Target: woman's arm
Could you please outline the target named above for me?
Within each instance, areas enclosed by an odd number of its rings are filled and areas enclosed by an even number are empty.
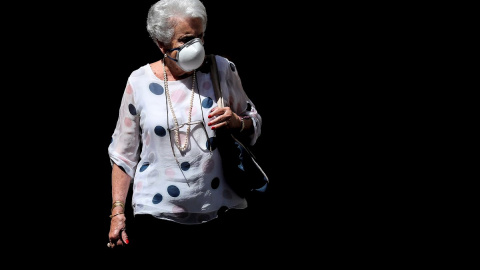
[[[111,221],[109,236],[110,242],[114,245],[123,245],[124,243],[128,244],[128,236],[126,232],[126,218],[124,213],[125,209],[125,205],[126,199],[130,185],[131,177],[127,174],[117,165],[113,163],[112,170],[112,198]]]
[[[234,63],[224,58],[225,61],[217,61],[222,63],[223,67],[221,69],[220,76],[225,78],[225,84],[223,96],[224,100],[232,110],[235,113],[232,125],[234,126],[228,125],[234,128],[234,133],[246,142],[248,141],[250,145],[254,145],[261,133],[262,119],[255,106],[248,96],[244,89],[237,69]],[[242,127],[242,118],[243,120],[243,130]]]
[[[119,201],[125,204],[126,199],[129,188],[131,181],[131,177],[122,170],[118,165],[114,164],[113,163],[112,170],[112,204],[117,201]],[[114,207],[112,210],[112,214],[116,214],[113,211],[118,212],[119,209],[120,211],[120,207]]]

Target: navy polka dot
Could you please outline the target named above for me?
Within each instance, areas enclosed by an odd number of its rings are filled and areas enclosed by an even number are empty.
[[[187,171],[190,167],[190,163],[188,162],[185,162],[181,163],[181,168],[183,171]]]
[[[161,137],[165,136],[166,135],[166,131],[165,128],[164,128],[161,126],[156,126],[154,129],[155,134]]]
[[[216,137],[210,137],[206,142],[206,148],[209,149],[210,149],[210,145],[212,147],[212,151],[216,149],[217,148]]]
[[[230,67],[233,72],[235,72],[235,68],[236,69],[234,64],[232,63],[230,63]]]
[[[180,192],[179,188],[177,186],[171,185],[169,187],[168,185],[167,191],[170,196],[175,197],[179,196]]]
[[[129,111],[132,115],[136,115],[137,114],[135,106],[133,104],[129,104],[128,109],[129,107]]]
[[[218,177],[216,177],[212,180],[211,185],[212,189],[217,189],[220,183],[220,181]]]
[[[157,204],[161,202],[163,200],[163,196],[159,193],[158,193],[153,197],[152,202],[153,204]]]
[[[164,90],[164,88],[160,85],[156,83],[151,83],[149,86],[150,91],[154,94],[157,95],[159,95],[163,94]]]
[[[213,100],[209,97],[205,98],[202,102],[202,107],[205,108],[211,108],[213,105]]]
[[[147,162],[145,163],[141,166],[140,171],[141,172],[145,171],[149,166],[149,163]]]

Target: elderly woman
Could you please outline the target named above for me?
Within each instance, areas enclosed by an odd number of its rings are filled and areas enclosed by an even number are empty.
[[[204,5],[199,0],[161,0],[152,5],[147,15],[147,28],[149,35],[162,53],[163,58],[156,62],[146,64],[133,71],[127,80],[119,110],[118,120],[108,150],[112,166],[112,205],[108,247],[128,246],[147,247],[159,242],[165,234],[180,229],[183,239],[192,239],[200,233],[202,226],[219,222],[219,215],[230,209],[246,209],[247,199],[236,194],[224,180],[221,157],[215,146],[216,133],[217,129],[230,129],[253,146],[261,132],[262,120],[253,103],[245,93],[235,64],[223,57],[215,55],[225,102],[225,107],[218,108],[209,70],[205,71],[204,36],[207,24],[207,14]],[[125,216],[125,203],[131,187],[132,191],[131,202],[134,216],[132,234],[129,240],[131,228]]]

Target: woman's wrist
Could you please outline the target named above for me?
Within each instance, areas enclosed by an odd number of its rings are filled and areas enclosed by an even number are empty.
[[[252,120],[250,116],[238,116],[238,117],[240,121],[240,125],[234,130],[234,134],[237,136],[246,138],[252,134],[253,126]]]
[[[239,117],[239,118],[241,122],[241,127],[239,131],[240,134],[245,128],[245,122],[243,117]]]
[[[118,215],[123,214],[125,210],[125,206],[123,202],[117,200],[112,203],[111,213],[110,218],[112,218]]]
[[[247,130],[248,129],[249,123],[246,123],[251,121],[248,119],[251,119],[250,116],[239,116],[239,117],[241,121],[241,126],[239,130],[239,133],[241,133]]]
[[[112,211],[116,208],[120,208],[120,206],[123,211],[125,207],[125,206],[123,202],[118,200],[116,202],[115,200],[112,204],[112,206],[111,211]]]
[[[108,217],[112,218],[115,217],[119,215],[124,215],[124,213],[123,212],[119,212],[114,214],[113,213]]]
[[[124,215],[125,206],[123,202],[118,200],[112,203],[111,213],[112,214],[108,217],[113,218],[120,215]]]

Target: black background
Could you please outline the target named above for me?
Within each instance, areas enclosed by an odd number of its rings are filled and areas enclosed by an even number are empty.
[[[57,137],[56,144],[60,143],[56,167],[62,167],[54,177],[56,182],[52,188],[57,196],[50,197],[54,205],[61,206],[63,210],[54,213],[49,227],[52,233],[49,239],[59,245],[65,241],[65,233],[75,240],[78,252],[108,252],[107,248],[111,199],[111,169],[107,149],[117,121],[119,106],[128,77],[132,71],[147,63],[158,61],[162,55],[146,32],[146,17],[148,9],[154,0],[134,3],[100,3],[75,11],[74,17],[66,12],[60,15],[64,19],[73,21],[73,28],[62,36],[54,46],[55,60],[60,64],[59,71],[64,77],[55,88],[61,97],[53,111],[62,115],[62,136]],[[263,119],[262,134],[254,148],[264,169],[272,181],[266,193],[250,195],[248,217],[256,220],[263,229],[258,232],[264,238],[278,244],[298,239],[293,220],[299,218],[299,225],[316,216],[305,217],[305,209],[316,208],[306,194],[317,179],[310,169],[308,159],[315,161],[314,136],[315,121],[306,126],[295,119],[296,114],[305,114],[303,101],[311,102],[309,89],[305,89],[300,75],[303,71],[293,68],[296,63],[288,64],[287,47],[292,45],[283,37],[291,30],[283,27],[284,22],[270,16],[271,12],[264,7],[252,6],[239,1],[204,1],[209,16],[205,39],[206,54],[213,53],[225,56],[235,63],[240,74],[244,88],[258,109]],[[300,149],[311,149],[313,156],[307,157],[300,155]],[[317,81],[317,75],[313,74],[308,80]],[[307,113],[313,121],[317,116]],[[295,95],[300,92],[301,96],[296,100]],[[293,31],[289,35],[296,36]]]
[[[385,59],[371,52],[390,42],[377,39],[370,26],[378,23],[356,12],[357,7],[345,5],[322,5],[313,9],[305,3],[286,5],[273,1],[261,6],[249,1],[222,1],[204,0],[208,15],[205,43],[206,52],[225,56],[236,64],[245,90],[263,117],[262,133],[254,149],[271,181],[266,193],[252,196],[248,210],[249,218],[257,220],[264,229],[263,240],[269,250],[280,255],[296,250],[302,253],[331,252],[338,256],[345,251],[365,245],[382,244],[384,239],[378,234],[389,221],[376,222],[379,215],[384,214],[381,202],[391,193],[388,186],[385,192],[377,193],[384,183],[379,183],[377,178],[398,176],[396,171],[385,173],[385,152],[391,149],[385,144],[378,145],[390,131],[376,128],[386,123],[381,108],[389,104],[377,90],[386,84],[380,79]],[[129,74],[141,66],[156,61],[162,56],[146,31],[147,10],[155,1],[120,2],[116,1],[87,2],[45,5],[30,11],[36,15],[25,22],[36,27],[32,37],[22,32],[28,27],[21,27],[15,44],[25,53],[18,56],[19,69],[35,70],[20,82],[32,97],[25,111],[30,114],[27,136],[35,135],[35,140],[26,146],[35,156],[24,156],[29,164],[29,198],[40,202],[26,224],[41,232],[42,247],[61,249],[68,247],[74,250],[73,254],[101,254],[106,251],[111,201],[111,169],[107,149],[116,124],[120,102]]]

